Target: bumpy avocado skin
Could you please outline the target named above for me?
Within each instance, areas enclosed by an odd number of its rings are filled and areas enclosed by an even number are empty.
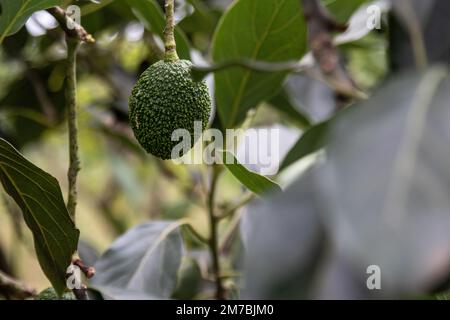
[[[164,160],[171,159],[172,150],[180,141],[171,141],[173,131],[177,129],[186,129],[191,135],[192,147],[194,143],[194,121],[202,121],[202,131],[207,126],[211,110],[211,99],[205,82],[193,82],[190,72],[191,62],[186,60],[180,60],[172,62],[159,61],[152,65],[141,75],[136,84],[129,99],[130,115],[130,124],[138,141],[147,152]]]
[[[48,288],[39,293],[38,296],[34,299],[37,300],[77,300],[72,292],[67,292],[62,295],[62,297],[59,297],[54,289],[55,288]]]

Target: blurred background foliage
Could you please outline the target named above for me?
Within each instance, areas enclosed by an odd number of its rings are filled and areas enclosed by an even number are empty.
[[[84,1],[71,1],[82,6],[82,24],[97,40],[95,44],[82,46],[78,56],[78,92],[80,116],[79,121],[82,170],[79,179],[78,227],[81,231],[80,254],[90,264],[120,235],[130,228],[148,220],[174,220],[187,217],[202,235],[208,235],[208,222],[204,206],[206,169],[201,166],[180,166],[146,155],[136,143],[128,125],[128,97],[139,74],[162,56],[161,31],[158,27],[157,18],[151,19],[132,1],[102,0],[100,5]],[[329,246],[330,237],[314,208],[305,208],[301,219],[274,221],[273,213],[279,211],[292,215],[297,209],[297,202],[308,203],[315,197],[314,188],[308,188],[307,177],[297,187],[266,205],[257,201],[249,206],[241,227],[242,235],[228,232],[240,219],[230,218],[220,224],[222,251],[230,253],[224,261],[225,272],[239,272],[243,270],[242,243],[252,248],[247,268],[249,285],[247,294],[251,297],[358,297],[359,291],[353,287],[346,260]],[[36,165],[55,176],[61,183],[62,190],[66,190],[67,152],[67,132],[65,124],[64,65],[65,51],[62,40],[63,35],[49,14],[41,11],[34,14],[17,34],[5,39],[0,48],[0,136],[8,140]],[[411,67],[410,41],[398,18],[391,14],[383,17],[382,27],[357,40],[339,45],[341,58],[358,87],[371,94],[383,80],[392,77],[396,70]],[[326,85],[306,75],[289,75],[283,86],[283,97],[260,103],[251,126],[260,127],[277,124],[288,130],[291,146],[285,146],[287,151],[304,130],[289,113],[277,111],[272,105],[289,104],[314,124],[327,120],[343,107],[353,102],[335,93]],[[0,212],[0,268],[39,289],[47,288],[48,282],[41,273],[33,251],[31,235],[22,222],[20,210],[2,193]],[[188,46],[188,53],[196,64],[211,62],[211,46],[215,29],[220,18],[231,4],[232,0],[177,0],[178,37]],[[180,298],[206,297],[213,284],[205,275],[209,260],[208,251],[191,237],[186,237],[189,254],[184,260],[175,297]],[[264,282],[268,274],[278,278],[277,265],[268,263],[274,256],[265,252],[257,236],[270,237],[272,231],[274,235],[289,234],[290,239],[280,240],[272,248],[287,248],[288,243],[305,243],[295,253],[281,252],[295,261],[301,261],[300,267],[291,261],[280,260],[292,274],[298,282],[290,282],[292,293],[287,286],[268,293]],[[243,187],[226,171],[219,181],[219,205],[227,206],[244,193]],[[346,22],[365,1],[323,0],[324,4],[339,21]],[[429,42],[428,51],[434,53],[439,44],[448,50],[431,59],[450,61],[448,40],[444,44],[434,38]],[[230,273],[226,283],[232,295],[238,296],[238,277]],[[449,9],[439,1],[429,1],[436,5],[430,9],[436,15]],[[325,275],[319,283],[313,284],[313,272],[318,267]],[[436,32],[432,19],[425,19],[424,28],[434,36]],[[155,6],[162,8],[162,1],[154,1]],[[212,76],[206,79],[212,89]],[[184,46],[178,39],[179,48]]]

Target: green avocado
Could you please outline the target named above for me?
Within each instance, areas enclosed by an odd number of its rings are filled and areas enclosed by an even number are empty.
[[[36,296],[35,300],[77,300],[72,292],[66,292],[61,296],[63,297],[59,297],[54,289],[55,288],[47,288],[41,292]]]
[[[184,129],[188,131],[191,137],[191,148],[195,143],[199,136],[194,137],[194,121],[202,121],[201,130],[205,130],[208,123],[211,111],[211,99],[205,82],[193,82],[190,71],[192,63],[186,60],[169,61],[159,61],[152,65],[141,75],[136,84],[129,99],[130,114],[129,119],[136,138],[143,148],[149,153],[164,160],[172,158],[172,149],[181,142],[172,140],[172,133],[177,129]]]

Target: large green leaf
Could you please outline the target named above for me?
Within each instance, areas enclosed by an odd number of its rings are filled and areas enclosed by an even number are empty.
[[[221,62],[239,59],[249,59],[261,61],[277,62],[300,59],[306,51],[306,27],[299,0],[236,0],[224,15],[219,23],[214,37],[212,53],[214,62]],[[233,68],[215,73],[215,79],[217,106],[222,125],[226,128],[234,127],[245,118],[247,111],[266,99],[270,99],[278,92],[287,73],[283,72],[269,73],[260,73],[240,68]]]
[[[318,199],[325,210],[323,217],[332,241],[344,255],[356,263],[353,270],[361,270],[374,263],[382,269],[383,288],[380,292],[385,297],[398,297],[400,293],[419,294],[447,278],[450,258],[450,161],[450,126],[450,79],[447,68],[435,67],[422,72],[409,72],[393,76],[368,100],[360,103],[330,126],[327,152],[327,161],[320,175],[321,191]]]
[[[41,267],[57,292],[61,294],[66,287],[66,270],[70,263],[73,254],[76,250],[79,236],[79,232],[72,221],[65,206],[59,185],[56,179],[27,160],[12,146],[5,139],[0,139],[0,180],[6,191],[17,203],[22,210],[25,221],[33,234],[36,251]]]
[[[152,0],[126,0],[128,4],[132,7],[133,12],[144,25],[149,29],[158,35],[163,39],[163,31],[165,27],[165,20],[164,13],[156,1]],[[182,30],[177,27],[175,29],[175,38],[177,45],[177,52],[180,58],[190,60],[190,46],[188,41]]]
[[[325,237],[321,223],[321,213],[320,203],[314,201],[318,191],[314,184],[314,177],[317,167],[310,169],[297,181],[283,192],[261,199],[257,199],[246,206],[247,210],[241,221],[240,230],[246,254],[243,275],[246,284],[242,292],[242,299],[307,299],[312,298],[312,293],[308,290],[317,278],[317,274],[322,271],[319,265],[323,256],[323,248],[325,244]]]
[[[251,191],[258,195],[263,196],[270,192],[282,191],[279,185],[273,181],[266,177],[253,172],[249,170],[237,161],[237,159],[229,152],[224,152],[224,164],[226,168],[230,171],[232,175]]]
[[[184,249],[180,229],[184,222],[152,221],[133,228],[116,240],[95,264],[97,274],[93,279],[92,283],[106,298],[115,299],[165,299],[170,297],[175,289],[177,274],[180,267]]]
[[[27,20],[34,12],[45,9],[55,6],[61,5],[65,2],[62,0],[0,0],[1,11],[0,20],[0,43],[2,43],[5,37],[13,34],[17,32],[24,25]]]

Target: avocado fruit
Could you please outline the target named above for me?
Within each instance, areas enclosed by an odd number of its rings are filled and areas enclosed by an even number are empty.
[[[160,61],[155,63],[142,73],[132,91],[129,101],[130,113],[129,118],[135,137],[143,148],[149,153],[164,160],[172,159],[172,149],[181,142],[172,140],[172,133],[178,129],[185,129],[191,135],[191,149],[199,137],[194,137],[194,121],[202,121],[202,131],[206,129],[211,111],[211,100],[207,86],[204,81],[197,82],[192,79],[191,72],[192,62],[185,60],[177,60],[173,61]],[[173,158],[178,158],[181,154]]]

